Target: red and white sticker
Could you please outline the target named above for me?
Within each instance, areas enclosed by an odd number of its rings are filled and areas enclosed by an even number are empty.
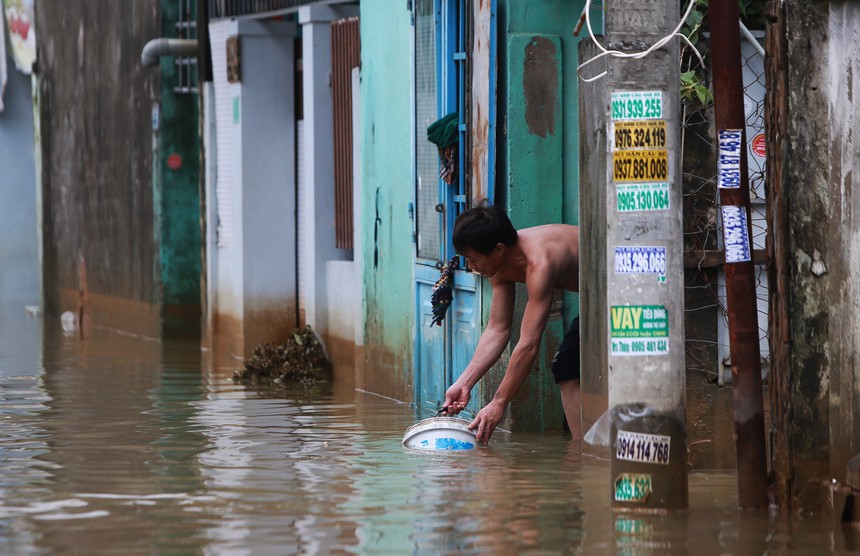
[[[752,141],[751,145],[751,149],[754,154],[759,157],[766,157],[766,143],[765,134],[760,133],[755,135]]]

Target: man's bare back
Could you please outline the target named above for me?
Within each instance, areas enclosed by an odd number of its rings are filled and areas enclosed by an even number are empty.
[[[577,226],[554,224],[516,230],[503,210],[498,207],[484,205],[460,213],[455,224],[452,240],[457,252],[465,258],[470,269],[487,277],[492,288],[492,298],[488,322],[470,361],[459,377],[446,391],[444,407],[449,414],[456,414],[469,403],[472,388],[500,358],[510,339],[515,302],[515,282],[525,283],[528,297],[521,321],[519,337],[509,356],[506,370],[492,400],[479,411],[469,426],[476,431],[478,442],[487,442],[504,414],[506,407],[530,373],[541,348],[541,340],[553,303],[553,291],[560,288],[578,292],[579,256],[579,230]],[[560,388],[567,421],[572,431],[579,431],[579,368],[577,355],[577,366],[569,373],[556,375],[555,366],[553,373]]]
[[[518,245],[521,256],[517,257],[508,265],[500,269],[497,275],[490,281],[526,282],[529,266],[533,271],[544,272],[549,271],[555,276],[554,288],[578,291],[579,265],[579,230],[577,226],[561,224],[544,225],[518,230]]]

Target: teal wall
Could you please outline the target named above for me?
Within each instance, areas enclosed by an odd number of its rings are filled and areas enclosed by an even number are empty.
[[[573,33],[585,4],[584,0],[499,0],[499,14],[500,28],[505,29],[505,39],[499,41],[499,101],[500,121],[504,121],[505,114],[521,107],[512,107],[511,103],[521,100],[521,94],[509,91],[511,56],[509,51],[512,35],[527,36],[540,35],[560,42],[559,62],[561,73],[559,88],[561,92],[561,129],[557,131],[561,145],[560,161],[553,159],[552,164],[561,163],[561,223],[579,225],[578,79],[577,75],[578,41],[588,39],[584,25],[578,37],[574,37]],[[547,162],[539,157],[523,157],[519,160],[509,160],[505,144],[500,139],[498,168],[518,167],[523,176],[533,171],[535,176],[544,175]],[[538,206],[549,197],[527,194],[521,196],[537,199],[533,205],[520,205],[515,224],[519,227],[531,226],[548,223],[547,208]],[[568,323],[579,311],[578,295],[568,293],[565,297],[564,321]],[[509,136],[527,129],[523,123],[508,121]],[[592,23],[598,33],[600,22],[599,10],[592,10]],[[507,183],[500,183],[506,202]],[[535,194],[541,185],[535,182]],[[516,136],[509,141],[520,141]]]
[[[412,359],[415,309],[413,279],[414,246],[411,236],[414,225],[407,210],[413,194],[410,121],[412,112],[411,100],[410,15],[405,2],[364,1],[361,5],[362,214],[362,239],[364,243],[365,337],[365,371],[356,384],[361,388],[403,400],[412,400]],[[522,84],[522,63],[510,65],[509,43],[524,47],[533,35],[543,35],[557,47],[558,102],[553,135],[537,139],[529,134],[528,127],[509,120],[507,126],[509,136],[497,138],[497,201],[512,210],[512,219],[519,228],[553,222],[579,224],[577,76],[577,44],[585,35],[575,38],[571,36],[584,6],[584,0],[499,0],[498,67],[499,129],[506,116],[522,118],[523,91],[511,93],[508,83],[511,78]],[[563,417],[549,368],[545,368],[538,382],[525,389],[525,396],[545,409],[517,418],[524,428],[559,428]],[[541,365],[546,367],[564,327],[579,311],[577,294],[564,296],[564,313],[551,327]],[[491,384],[481,390],[490,397],[504,369],[504,360],[488,377]],[[485,322],[490,304],[490,287],[483,287]],[[508,151],[519,153],[515,159],[508,156]]]
[[[516,228],[552,223],[579,224],[579,180],[577,44],[588,35],[583,31],[578,38],[572,35],[584,6],[584,0],[546,0],[539,2],[527,0],[499,0],[499,121],[506,122],[506,134],[498,137],[498,161],[497,203],[504,204]],[[532,374],[513,402],[509,414],[512,419],[507,425],[515,430],[551,430],[560,428],[564,420],[559,394],[551,373],[551,359],[566,327],[579,312],[579,294],[564,292],[562,313],[550,315],[538,361],[539,371]],[[489,401],[503,376],[509,355],[509,350],[488,375],[488,382],[482,391],[484,404]],[[511,345],[519,339],[519,323],[527,298],[525,287],[518,287],[516,312]],[[530,114],[526,103],[543,100],[547,110],[536,123],[533,109]],[[490,306],[491,291],[486,282],[483,290],[485,314]],[[527,92],[536,79],[555,85]],[[529,67],[529,55],[539,59]]]
[[[408,210],[413,194],[411,152],[411,78],[410,39],[412,30],[407,2],[375,1],[361,2],[361,115],[362,157],[361,182],[362,233],[365,300],[365,376],[357,378],[357,387],[402,400],[413,400],[412,365],[414,319],[412,222]]]
[[[177,94],[172,89],[177,83],[177,68],[174,57],[168,56],[160,59],[161,79],[160,127],[157,159],[154,170],[157,181],[154,188],[159,252],[158,279],[162,285],[163,329],[170,336],[199,334],[200,326],[201,243],[199,169],[198,94]],[[177,38],[175,23],[179,20],[178,3],[166,0],[161,2],[161,28],[163,37]],[[175,170],[168,167],[168,157],[178,155],[182,161],[181,167]]]

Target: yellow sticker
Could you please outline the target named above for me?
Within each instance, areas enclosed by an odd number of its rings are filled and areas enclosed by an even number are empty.
[[[613,152],[613,181],[618,182],[639,182],[666,181],[668,177],[668,150],[623,150]]]
[[[666,124],[665,120],[646,120],[642,121],[622,121],[614,123],[614,149],[628,149],[643,148],[650,149],[666,147]]]

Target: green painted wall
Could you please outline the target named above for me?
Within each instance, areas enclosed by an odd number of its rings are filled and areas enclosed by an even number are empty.
[[[498,167],[497,202],[505,206],[515,226],[520,228],[550,223],[579,224],[579,180],[577,43],[588,35],[583,31],[578,38],[572,35],[584,6],[584,1],[548,0],[537,2],[526,0],[499,0],[499,50],[498,75],[499,121],[503,123],[503,134],[498,139]],[[565,328],[579,312],[579,294],[563,293],[561,314],[553,313],[548,323],[538,363],[540,370],[531,376],[512,404],[507,425],[515,430],[558,429],[564,421],[559,395],[550,371],[551,359]],[[509,353],[490,372],[482,393],[488,402],[503,375]],[[517,289],[517,308],[512,337],[512,346],[519,337],[519,321],[527,298],[524,286]],[[543,114],[527,109],[527,103],[544,100],[554,106]],[[555,94],[551,86],[528,91],[536,79],[549,82],[556,78]],[[483,289],[485,314],[490,306],[491,290],[487,285]],[[536,55],[539,63],[529,65]]]
[[[158,157],[155,172],[157,182],[154,188],[154,201],[156,206],[159,262],[156,272],[160,272],[163,330],[168,336],[200,334],[200,303],[201,247],[199,176],[198,96],[194,94],[180,94],[172,91],[178,81],[176,60],[173,56],[160,59],[161,79],[160,127],[158,138]],[[163,0],[161,4],[161,29],[163,37],[177,38],[176,23],[179,19],[179,4],[173,1]],[[173,154],[181,159],[181,166],[175,170],[169,167],[168,160]]]
[[[543,0],[539,2],[528,0],[499,0],[499,13],[500,29],[504,29],[506,37],[513,35],[542,35],[557,38],[560,43],[559,61],[561,72],[561,125],[560,136],[562,147],[561,159],[562,171],[561,206],[561,223],[579,225],[578,99],[577,43],[588,38],[584,26],[578,37],[574,37],[573,33],[585,4],[584,0]],[[507,38],[499,41],[499,122],[504,121],[505,114],[511,109],[511,93],[508,89],[510,61],[509,42]],[[527,208],[518,215],[517,226],[529,226],[548,223],[544,218],[544,209]],[[565,295],[564,321],[569,322],[578,312],[578,296],[574,294]],[[500,144],[498,168],[507,168],[509,164],[505,144]],[[599,10],[592,10],[592,23],[595,27],[595,32],[599,32]],[[508,121],[508,129],[512,130],[513,123]],[[503,189],[507,184],[499,184]]]
[[[410,13],[405,2],[376,1],[361,2],[361,93],[362,179],[361,208],[363,213],[361,233],[364,247],[365,331],[365,362],[363,376],[357,377],[357,387],[398,399],[412,401],[412,366],[414,319],[412,222],[408,210],[413,194],[411,152],[411,104]]]
[[[361,63],[362,157],[362,239],[364,243],[365,339],[365,367],[356,386],[403,400],[412,400],[412,363],[414,318],[412,221],[407,210],[412,199],[410,41],[412,30],[407,3],[367,2],[361,4],[362,59]],[[507,205],[513,200],[518,204],[512,216],[516,225],[523,227],[552,222],[579,223],[577,76],[576,67],[578,38],[571,37],[585,2],[581,0],[549,0],[538,2],[523,0],[499,0],[498,76],[499,126],[503,130],[505,116],[516,115],[521,106],[511,107],[511,102],[522,102],[522,94],[509,94],[509,39],[525,46],[533,35],[544,35],[557,47],[559,105],[554,117],[557,124],[549,140],[534,141],[524,134],[514,141],[531,142],[538,150],[531,156],[508,160],[508,140],[501,135],[497,141],[497,202]],[[519,419],[529,427],[558,428],[563,417],[548,367],[534,393],[547,408],[535,419]],[[564,295],[564,314],[552,327],[550,346],[542,359],[546,366],[563,328],[579,311],[577,294]],[[520,187],[512,195],[508,185],[511,167]],[[485,314],[490,308],[490,289],[483,287]],[[490,374],[490,381],[501,380],[502,364]],[[553,183],[536,183],[542,178],[549,178]],[[482,389],[491,396],[495,388]],[[522,69],[516,77],[522,82]]]

